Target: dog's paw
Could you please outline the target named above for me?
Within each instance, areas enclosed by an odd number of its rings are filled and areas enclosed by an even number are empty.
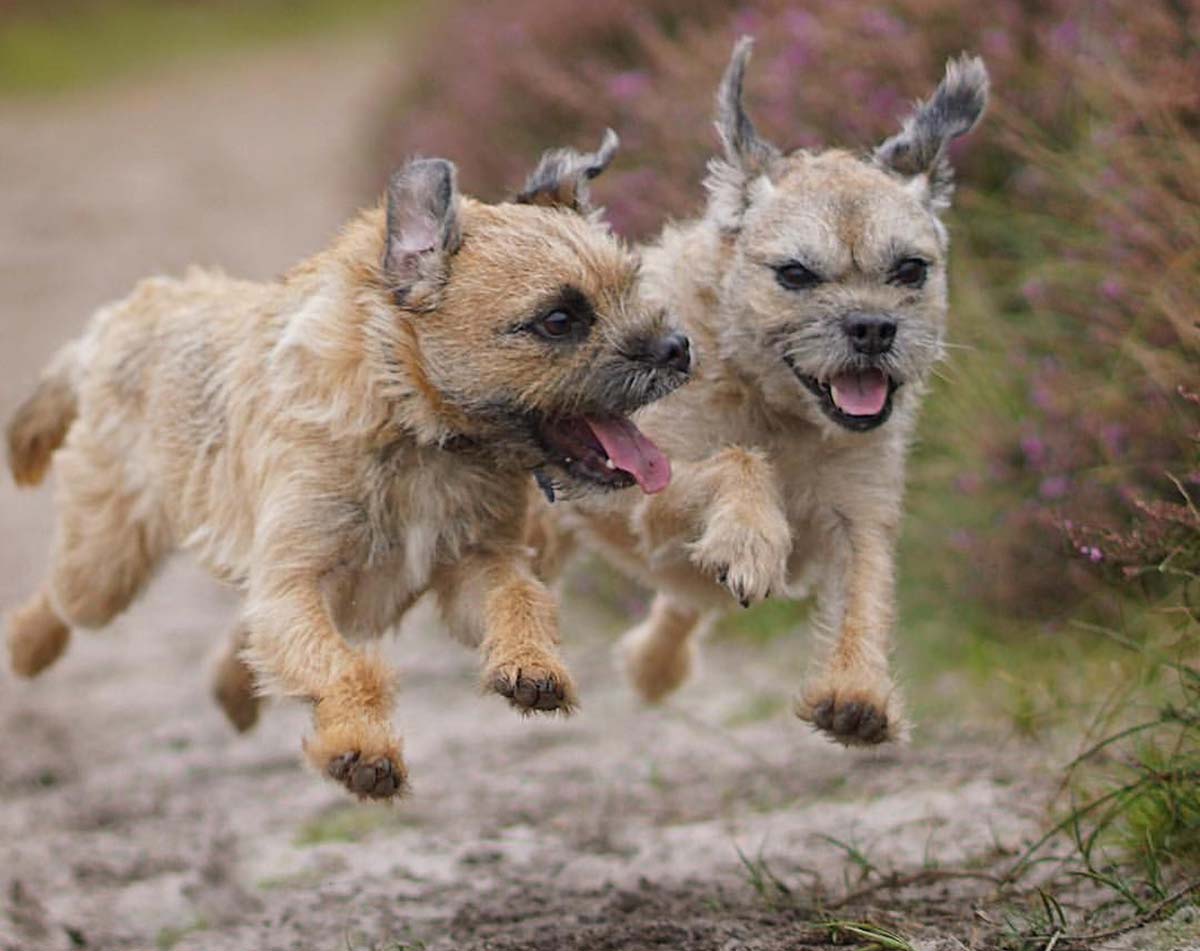
[[[365,757],[357,750],[336,755],[328,761],[325,770],[328,776],[341,784],[360,799],[390,799],[402,793],[406,785],[406,776],[402,765],[389,756]]]
[[[407,775],[398,743],[381,725],[365,723],[358,725],[344,723],[326,730],[318,729],[317,734],[304,742],[304,752],[315,769],[343,786],[360,800],[387,800],[403,795],[407,790]]]
[[[701,538],[691,546],[690,556],[693,564],[728,589],[734,598],[745,608],[774,594],[781,594],[786,590],[787,566],[792,547],[790,529],[783,513],[765,514],[759,519],[741,519],[730,513],[718,515],[711,520]]]
[[[508,700],[511,705],[523,713],[560,711],[568,714],[576,704],[575,688],[571,676],[562,665],[552,658],[539,658],[527,657],[520,661],[492,661],[486,670],[484,680],[491,689]]]
[[[657,630],[648,620],[633,628],[622,637],[616,648],[616,660],[639,697],[648,704],[658,703],[679,688],[690,675],[695,665],[697,646],[692,638],[672,639],[656,636]]]
[[[904,738],[906,730],[895,688],[885,679],[859,684],[845,680],[835,684],[822,681],[815,682],[804,691],[796,706],[796,714],[835,741],[847,746],[871,746]]]

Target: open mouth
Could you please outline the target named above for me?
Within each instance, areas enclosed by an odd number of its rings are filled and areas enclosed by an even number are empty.
[[[883,424],[889,417],[892,409],[892,397],[900,384],[879,368],[843,371],[824,381],[797,371],[793,368],[801,382],[820,399],[823,410],[830,419],[847,429],[861,432],[873,429]]]
[[[630,419],[623,417],[597,417],[581,416],[547,421],[540,428],[541,439],[548,452],[548,462],[564,469],[575,479],[613,489],[626,488],[636,484],[648,495],[662,491],[670,483],[671,471],[669,460],[655,444],[642,433]],[[552,502],[554,491],[552,480],[540,469],[537,482]]]

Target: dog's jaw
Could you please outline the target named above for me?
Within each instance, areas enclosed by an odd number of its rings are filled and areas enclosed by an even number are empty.
[[[892,415],[895,395],[904,382],[883,371],[886,379],[886,395],[881,409],[871,414],[851,414],[838,405],[833,389],[832,379],[822,379],[806,373],[785,355],[784,361],[802,386],[817,399],[819,407],[824,416],[844,430],[857,433],[864,433],[877,429],[885,424]]]

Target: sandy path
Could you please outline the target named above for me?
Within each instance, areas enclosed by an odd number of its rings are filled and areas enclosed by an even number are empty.
[[[567,652],[584,695],[584,708],[570,721],[524,721],[475,691],[473,657],[441,636],[427,611],[419,610],[391,650],[405,677],[397,718],[405,734],[415,794],[398,808],[358,807],[301,767],[296,747],[306,721],[302,709],[277,705],[251,737],[234,737],[207,698],[207,657],[233,614],[232,598],[182,561],[170,567],[144,600],[103,635],[82,635],[61,664],[33,685],[0,672],[0,949],[329,949],[796,948],[813,932],[794,907],[771,907],[751,888],[736,853],[763,854],[784,881],[802,887],[813,871],[840,886],[844,853],[821,835],[855,842],[876,862],[907,868],[961,860],[1016,841],[1036,817],[1037,788],[1024,778],[1023,753],[962,736],[875,755],[850,754],[812,737],[785,709],[806,660],[802,639],[754,652],[736,645],[713,644],[704,673],[665,711],[641,711],[610,668],[610,644],[624,621],[581,593],[567,606]],[[140,276],[202,262],[264,279],[321,245],[350,209],[365,200],[362,150],[380,85],[390,68],[389,43],[343,38],[205,66],[135,87],[124,86],[39,105],[0,105],[0,407],[6,416],[49,354],[97,304],[122,293]],[[19,494],[0,477],[0,608],[9,608],[33,586],[41,569],[50,527],[49,491]],[[968,905],[929,930],[930,919],[885,904],[878,910],[920,934],[972,935]]]

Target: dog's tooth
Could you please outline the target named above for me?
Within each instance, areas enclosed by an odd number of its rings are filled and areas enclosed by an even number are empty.
[[[612,470],[616,468],[614,463],[612,459],[605,459],[605,465],[607,469]]]

